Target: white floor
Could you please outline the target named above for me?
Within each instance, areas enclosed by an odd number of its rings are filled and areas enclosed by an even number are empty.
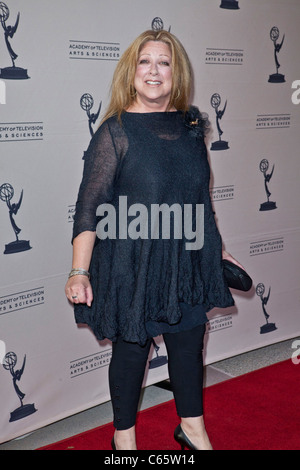
[[[39,448],[113,421],[112,420],[112,414],[111,403],[108,402],[65,419],[38,430],[28,435],[0,445],[0,450],[34,450]],[[205,387],[224,381],[229,379],[267,366],[272,364],[286,360],[291,359],[293,351],[292,346],[295,339],[282,342],[241,355],[210,365],[205,368]],[[152,406],[171,400],[173,397],[172,393],[161,386],[153,385],[144,389],[141,396],[140,409],[146,409]]]

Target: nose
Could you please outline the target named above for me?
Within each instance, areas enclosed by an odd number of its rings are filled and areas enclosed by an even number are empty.
[[[151,66],[150,73],[152,75],[157,75],[158,73],[157,66],[154,62]]]

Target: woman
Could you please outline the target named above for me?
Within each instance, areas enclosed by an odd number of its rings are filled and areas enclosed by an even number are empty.
[[[116,430],[112,442],[113,449],[136,450],[135,421],[140,393],[152,337],[163,334],[168,353],[170,378],[180,422],[173,435],[183,448],[212,449],[204,424],[202,400],[203,376],[202,348],[208,311],[214,307],[228,307],[234,303],[222,273],[222,255],[238,264],[228,253],[222,251],[222,243],[214,218],[209,195],[209,181],[210,173],[204,140],[206,123],[198,109],[189,106],[192,78],[190,62],[184,49],[176,37],[165,31],[146,31],[137,38],[120,59],[113,78],[111,103],[102,124],[92,140],[85,159],[84,173],[77,200],[73,239],[73,268],[66,286],[66,295],[75,307],[75,318],[78,323],[87,323],[99,340],[107,338],[114,344],[109,373],[110,389]],[[201,249],[187,249],[187,236],[175,237],[175,215],[170,209],[170,236],[166,237],[161,225],[151,238],[146,219],[129,217],[138,214],[137,208],[145,207],[149,213],[154,206],[174,208],[173,204],[184,209],[187,205],[204,207],[204,243]],[[115,220],[103,218],[114,207]],[[129,211],[124,217],[124,200]],[[198,228],[194,210],[192,222]]]

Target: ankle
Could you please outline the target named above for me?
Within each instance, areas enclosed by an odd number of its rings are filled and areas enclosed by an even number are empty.
[[[135,431],[135,427],[132,427],[131,429],[125,430],[120,431],[116,430],[114,435],[114,439],[115,445],[117,450],[137,450],[136,443]]]
[[[181,428],[187,432],[194,434],[201,434],[205,429],[204,420],[202,415],[201,417],[189,418],[181,418]]]
[[[181,427],[183,431],[193,444],[200,450],[212,450],[212,446],[209,439],[205,426],[203,416],[195,418],[182,418],[181,423]]]

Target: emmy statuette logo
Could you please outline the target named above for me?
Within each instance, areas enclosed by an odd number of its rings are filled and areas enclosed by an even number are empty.
[[[271,83],[284,83],[285,81],[285,76],[279,73],[279,69],[281,66],[278,60],[278,55],[282,48],[285,39],[285,35],[283,35],[283,38],[280,44],[276,43],[279,38],[280,34],[279,29],[275,26],[271,29],[270,33],[270,37],[274,44],[274,54],[276,69],[276,73],[273,74],[269,76],[269,78],[268,82]]]
[[[267,312],[266,309],[266,305],[267,305],[270,298],[271,288],[269,288],[268,296],[264,296],[265,292],[265,287],[263,283],[259,283],[256,288],[256,293],[258,297],[260,297],[261,300],[263,313],[266,320],[266,324],[261,327],[260,330],[260,334],[264,334],[272,332],[276,330],[277,330],[276,324],[274,323],[269,323],[269,320],[270,316]]]
[[[17,362],[17,355],[13,352],[8,352],[5,356],[3,362],[3,368],[11,373],[13,380],[13,385],[16,393],[20,401],[21,406],[16,409],[10,414],[10,418],[9,422],[13,422],[24,418],[31,415],[37,411],[34,404],[25,404],[24,406],[23,399],[25,398],[25,394],[20,390],[17,384],[21,379],[23,375],[25,367],[26,361],[26,355],[25,355],[21,369],[15,370]]]
[[[97,112],[95,113],[91,113],[91,109],[93,108],[94,104],[94,100],[91,94],[87,93],[83,94],[80,100],[80,105],[82,109],[86,112],[88,119],[88,124],[91,137],[91,139],[94,135],[94,132],[93,125],[95,125],[99,117],[101,110],[102,105],[102,101],[101,101]],[[86,152],[85,151],[84,154],[83,158],[84,160],[86,156]]]
[[[94,125],[98,119],[100,114],[102,105],[102,100],[100,103],[97,113],[92,113],[90,112],[94,105],[94,100],[92,96],[88,93],[86,93],[81,97],[80,101],[80,105],[83,110],[86,111],[88,118],[89,129],[91,137],[93,137],[94,133],[94,129],[93,131],[92,125]]]
[[[4,36],[7,49],[12,62],[12,66],[3,68],[0,69],[0,78],[6,79],[17,80],[23,80],[28,78],[27,70],[16,66],[15,62],[18,56],[13,49],[10,41],[14,36],[17,31],[19,23],[20,17],[20,13],[18,13],[16,21],[14,26],[6,24],[10,16],[10,12],[8,6],[4,2],[0,2],[0,20],[2,27],[4,31]]]
[[[220,8],[233,10],[237,10],[239,9],[239,5],[238,1],[234,0],[222,0],[221,3]]]
[[[277,207],[276,202],[274,202],[270,201],[271,191],[270,193],[268,185],[273,175],[275,166],[274,164],[271,173],[267,173],[269,168],[269,164],[268,160],[264,159],[260,162],[260,171],[264,174],[265,189],[267,197],[267,202],[262,203],[260,207],[260,211],[268,211],[272,210],[277,209]]]
[[[227,141],[222,140],[222,138],[223,132],[220,126],[220,121],[223,117],[225,113],[227,105],[227,99],[223,110],[220,110],[219,108],[221,104],[221,99],[220,94],[216,93],[212,95],[211,100],[211,106],[215,109],[216,117],[216,123],[218,131],[219,136],[219,140],[215,142],[212,143],[211,148],[212,151],[218,151],[230,149]]]
[[[154,31],[159,31],[164,30],[164,25],[163,20],[159,17],[155,17],[152,21],[151,25],[151,29]],[[171,26],[170,26],[168,31],[170,32],[171,30]]]
[[[0,199],[5,202],[8,208],[9,212],[10,221],[17,240],[5,245],[5,249],[4,254],[11,254],[26,251],[31,249],[30,242],[23,240],[19,240],[19,236],[21,229],[17,225],[14,219],[14,217],[18,212],[21,206],[23,198],[23,189],[22,191],[18,203],[10,203],[14,195],[14,189],[9,183],[1,184],[0,191]]]

